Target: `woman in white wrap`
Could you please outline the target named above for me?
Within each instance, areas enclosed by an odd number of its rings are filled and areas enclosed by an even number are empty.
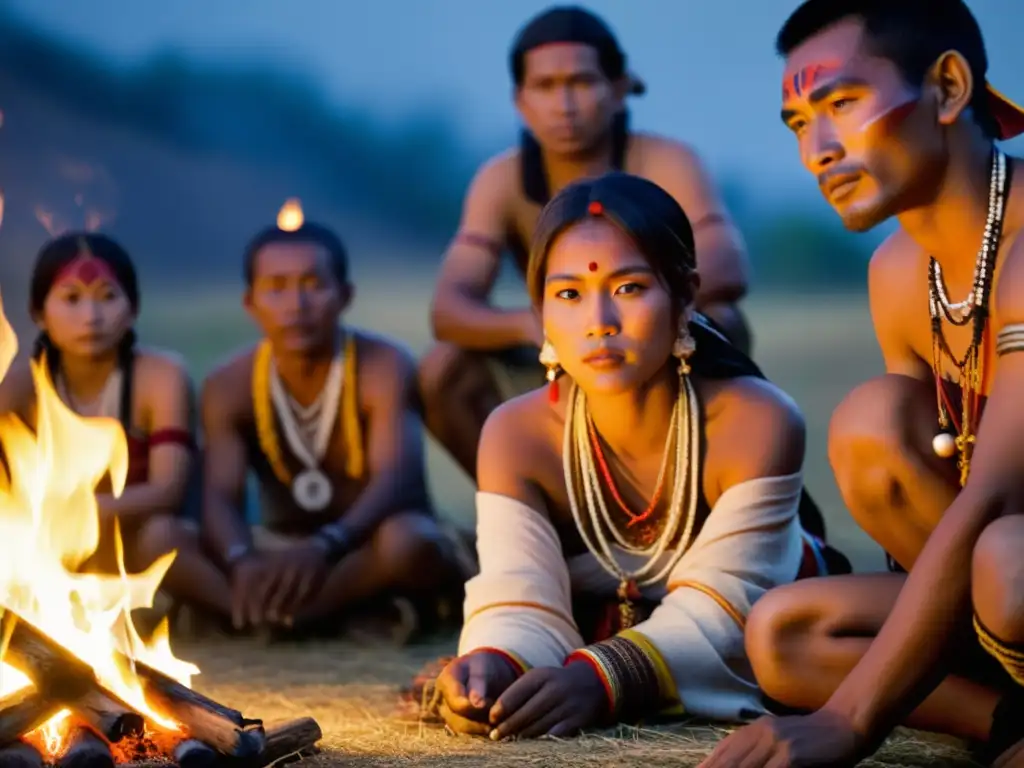
[[[822,573],[821,549],[808,546],[799,521],[805,429],[795,404],[691,310],[697,279],[692,229],[684,212],[668,194],[647,180],[618,173],[566,187],[542,212],[530,257],[527,288],[542,315],[545,340],[540,360],[548,369],[549,387],[509,400],[487,420],[479,452],[477,509],[480,573],[468,583],[459,653],[437,679],[441,713],[452,730],[500,737],[557,735],[673,709],[708,718],[732,721],[755,717],[766,711],[744,651],[744,618],[764,591],[797,579],[805,552],[813,552],[811,572]],[[593,608],[610,602],[615,610],[603,614]]]

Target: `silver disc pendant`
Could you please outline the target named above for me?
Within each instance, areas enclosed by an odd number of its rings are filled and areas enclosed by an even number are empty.
[[[321,512],[331,503],[333,492],[330,481],[321,471],[313,469],[304,471],[295,477],[291,488],[293,497],[298,506],[307,512]]]

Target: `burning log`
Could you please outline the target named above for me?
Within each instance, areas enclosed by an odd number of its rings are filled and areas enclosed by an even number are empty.
[[[84,721],[111,742],[116,742],[128,735],[144,731],[144,719],[126,704],[102,687],[89,665],[8,610],[3,617],[1,626],[5,635],[9,635],[3,659],[30,677],[42,699],[57,705],[48,711],[52,714],[65,706],[78,711]],[[0,730],[0,737],[7,735]]]
[[[185,726],[190,737],[206,744],[225,756],[244,758],[258,755],[265,749],[266,735],[261,720],[244,718],[240,712],[226,707],[182,685],[168,676],[143,664],[136,664],[136,672],[142,682],[147,702],[163,713]]]
[[[0,746],[12,745],[16,746],[19,737],[30,732],[44,723],[59,711],[62,706],[34,688],[24,688],[0,698]]]
[[[141,737],[145,731],[145,720],[142,715],[98,689],[93,689],[69,703],[79,718],[111,742],[115,743],[129,737]]]
[[[69,735],[66,750],[57,761],[56,768],[114,768],[115,762],[108,744],[88,727],[78,726]]]
[[[322,730],[314,718],[304,717],[284,723],[268,730],[266,734],[266,745],[263,753],[259,755],[257,760],[250,763],[251,768],[262,768],[277,762],[291,755],[299,757],[304,753],[312,749],[322,737]]]
[[[33,746],[23,741],[17,741],[0,749],[0,768],[43,768],[44,762],[42,754]]]
[[[90,666],[12,612],[7,611],[2,618],[2,631],[8,638],[4,661],[19,669],[33,680],[42,695],[76,709],[80,700],[87,703],[80,714],[109,740],[114,741],[138,729],[137,722],[130,718],[131,708],[103,688]],[[261,754],[265,744],[265,734],[261,720],[246,719],[238,711],[227,708],[187,688],[163,673],[142,664],[135,664],[136,671],[142,683],[147,702],[172,719],[184,726],[191,738],[201,741],[225,756],[244,758]]]
[[[173,752],[173,757],[179,768],[214,768],[219,765],[220,758],[215,750],[202,742],[194,739],[188,739],[178,743]]]

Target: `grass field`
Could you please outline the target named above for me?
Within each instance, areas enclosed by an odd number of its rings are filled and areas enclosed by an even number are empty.
[[[364,648],[342,643],[266,647],[255,643],[212,644],[177,646],[178,656],[196,661],[204,671],[196,687],[267,722],[310,714],[324,727],[323,753],[306,761],[311,766],[488,766],[502,768],[517,766],[651,765],[696,766],[724,731],[680,725],[655,729],[625,729],[563,741],[540,741],[503,744],[446,736],[444,731],[396,717],[397,692],[426,661],[454,651],[453,640],[404,649]],[[771,378],[793,396],[803,409],[810,429],[806,476],[810,489],[826,512],[832,541],[849,554],[860,571],[883,568],[881,553],[851,522],[840,503],[825,457],[825,436],[830,412],[850,388],[881,369],[863,296],[763,295],[747,303],[756,336],[756,357]],[[236,287],[175,294],[148,295],[140,329],[145,342],[179,350],[187,356],[197,379],[233,348],[256,337],[241,308]],[[430,344],[426,316],[430,276],[403,276],[405,288],[396,289],[394,281],[383,275],[362,279],[350,322],[401,338],[418,354]],[[867,765],[907,766],[972,765],[955,747],[900,732]],[[449,517],[467,523],[472,519],[472,488],[448,458],[432,445],[428,458],[431,484],[440,509]],[[516,292],[508,292],[503,300],[515,300]]]

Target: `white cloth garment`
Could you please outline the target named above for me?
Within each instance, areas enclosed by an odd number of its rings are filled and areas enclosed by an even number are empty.
[[[727,721],[745,720],[765,712],[745,654],[742,626],[754,602],[770,588],[795,580],[801,562],[803,543],[798,512],[803,475],[799,474],[755,479],[725,490],[688,550],[665,581],[643,590],[644,597],[661,602],[648,619],[632,627],[656,647],[670,670],[681,705],[692,715]],[[556,531],[547,516],[510,497],[488,493],[477,493],[477,543],[481,572],[466,584],[465,621],[459,644],[460,655],[484,647],[498,648],[516,655],[530,666],[560,666],[568,654],[584,644],[570,612],[573,592],[615,597],[617,582],[587,553],[565,560]],[[629,567],[634,556],[616,547],[618,560]]]

